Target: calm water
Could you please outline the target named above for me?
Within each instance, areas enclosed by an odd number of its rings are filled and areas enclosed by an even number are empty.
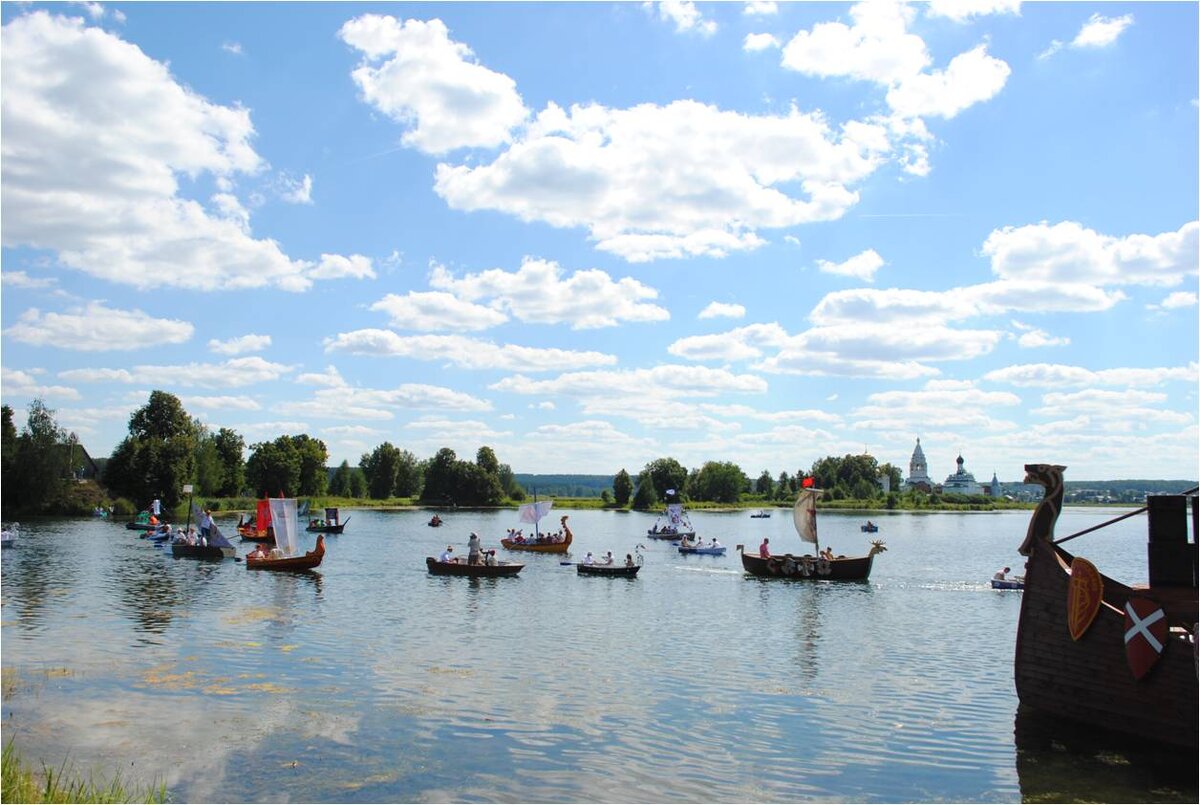
[[[1002,564],[1018,570],[1028,512],[872,516],[888,546],[867,584],[793,583],[745,578],[732,545],[757,546],[765,534],[778,551],[800,549],[786,510],[765,521],[740,513],[694,513],[693,522],[702,538],[716,536],[731,548],[728,557],[681,556],[668,544],[637,539],[655,520],[647,514],[571,511],[575,557],[587,550],[625,554],[644,541],[645,566],[636,580],[579,577],[556,556],[507,555],[528,563],[517,578],[484,580],[429,576],[422,560],[453,542],[461,552],[472,529],[495,546],[516,512],[443,512],[445,527],[428,528],[428,512],[355,510],[344,535],[331,537],[319,575],[248,572],[241,563],[176,560],[115,522],[61,519],[23,524],[19,544],[2,558],[3,738],[29,759],[167,783],[173,801],[777,802],[782,801],[1197,801],[1195,766],[1177,778],[1138,757],[1037,732],[1017,745],[1017,705],[1011,667],[1021,593],[992,591],[986,580]],[[1071,544],[1101,568],[1129,581],[1144,581],[1145,521],[1135,518]],[[822,513],[822,539],[840,553],[866,552],[861,515]],[[1059,535],[1105,520],[1117,512],[1065,510]]]

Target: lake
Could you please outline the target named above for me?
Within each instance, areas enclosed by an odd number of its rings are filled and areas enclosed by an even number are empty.
[[[765,520],[740,512],[691,514],[697,533],[729,546],[727,557],[682,556],[668,543],[644,539],[652,514],[553,510],[543,526],[569,513],[576,558],[609,550],[622,557],[642,542],[645,564],[637,579],[580,577],[557,556],[508,553],[498,538],[517,524],[516,511],[441,511],[445,526],[429,528],[429,511],[350,510],[345,535],[327,537],[327,554],[318,573],[296,575],[247,571],[243,563],[176,560],[115,521],[58,519],[23,523],[17,547],[2,552],[3,735],[25,760],[144,782],[164,780],[173,801],[751,802],[834,801],[1197,801],[1196,764],[1179,775],[1173,765],[1020,715],[1011,670],[1021,593],[990,590],[989,577],[1004,564],[1018,572],[1029,512],[870,514],[880,533],[861,534],[862,514],[821,512],[821,539],[840,554],[865,554],[870,536],[887,542],[867,583],[763,581],[743,575],[734,544],[754,550],[765,535],[776,552],[802,551],[786,509]],[[1145,519],[1139,516],[1070,543],[1072,550],[1124,582],[1145,581]],[[430,576],[423,561],[452,543],[462,553],[471,530],[527,568],[516,578],[476,579]],[[1123,511],[1065,508],[1059,536],[1101,522]]]

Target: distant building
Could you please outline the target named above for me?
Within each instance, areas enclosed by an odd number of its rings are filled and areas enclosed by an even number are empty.
[[[928,474],[927,462],[918,437],[909,465],[909,477],[904,481],[903,488],[908,489],[921,489],[926,492],[931,492],[933,488],[933,483]]]
[[[994,470],[994,472],[990,485],[990,495],[994,498],[1002,498],[1002,487]]]
[[[957,471],[946,478],[942,488],[942,492],[968,495],[985,495],[985,489],[977,483],[975,477],[964,469],[964,460],[961,455],[956,458]]]

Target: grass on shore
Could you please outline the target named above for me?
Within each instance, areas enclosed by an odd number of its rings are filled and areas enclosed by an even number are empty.
[[[139,791],[129,790],[118,772],[108,784],[97,784],[90,775],[85,779],[65,764],[57,769],[43,765],[41,772],[25,766],[17,756],[10,740],[3,748],[0,775],[2,782],[0,798],[3,802],[26,803],[128,803],[132,802],[161,803],[168,801],[165,784]]]

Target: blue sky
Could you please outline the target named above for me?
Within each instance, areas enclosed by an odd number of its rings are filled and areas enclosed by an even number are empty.
[[[445,445],[470,458],[485,443],[518,472],[611,473],[669,455],[694,468],[708,460],[736,461],[748,474],[802,470],[824,455],[867,452],[905,468],[919,436],[935,479],[951,473],[958,454],[979,477],[1018,480],[1026,461],[1067,464],[1067,479],[1198,477],[1198,67],[1197,4],[956,2],[914,5],[809,3],[81,4],[5,3],[2,9],[2,338],[0,394],[23,425],[27,402],[40,396],[97,457],[109,454],[153,389],[170,391],[211,428],[233,427],[250,443],[303,432],[324,440],[336,465],[388,441],[425,458]]]

